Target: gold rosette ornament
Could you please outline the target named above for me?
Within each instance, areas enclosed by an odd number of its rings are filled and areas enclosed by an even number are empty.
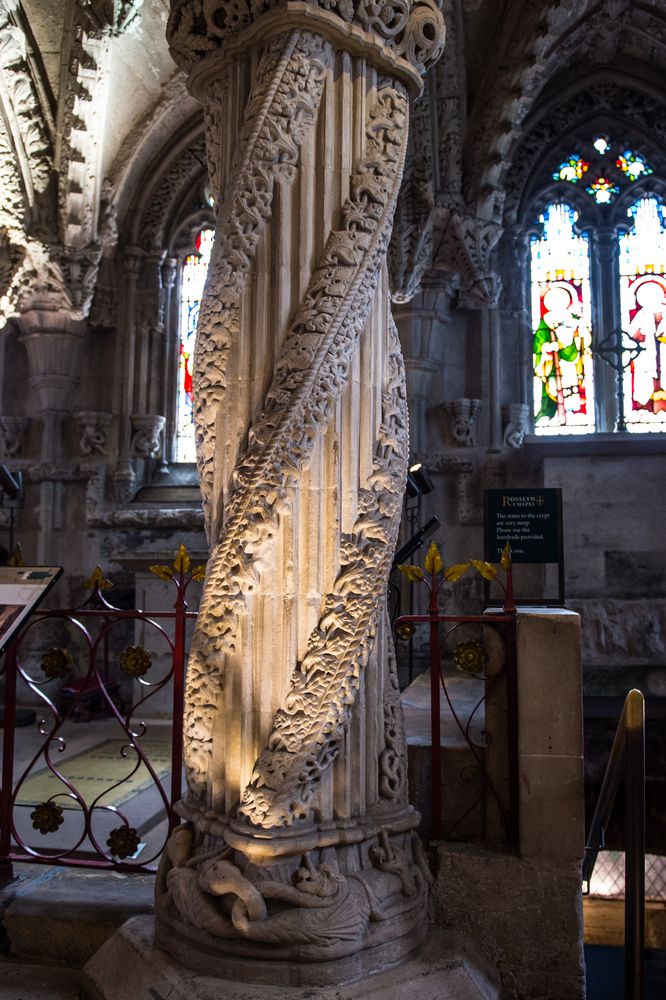
[[[37,805],[34,810],[30,815],[33,828],[38,831],[43,835],[56,832],[64,820],[62,807],[50,801],[46,801]]]
[[[133,856],[136,852],[140,843],[140,839],[135,828],[127,826],[122,826],[111,831],[106,842],[110,852],[113,856],[121,860]]]
[[[45,676],[50,680],[61,679],[67,676],[73,667],[74,660],[72,655],[67,648],[60,647],[50,647],[43,655],[40,662],[41,669]]]
[[[144,676],[148,671],[152,664],[152,659],[150,653],[144,648],[140,646],[131,646],[126,648],[120,657],[120,668],[127,676],[136,679]]]
[[[456,667],[462,671],[471,674],[477,674],[482,672],[485,665],[488,660],[488,655],[483,645],[475,640],[460,642],[454,649],[453,657]]]

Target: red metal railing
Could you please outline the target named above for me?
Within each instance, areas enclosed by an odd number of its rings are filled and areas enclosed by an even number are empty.
[[[516,608],[513,597],[512,572],[509,552],[504,555],[502,565],[506,572],[504,604],[501,611],[475,615],[453,615],[441,613],[440,596],[442,584],[456,580],[472,566],[487,579],[498,579],[496,568],[477,560],[444,569],[436,547],[432,545],[425,562],[425,574],[417,567],[408,566],[400,567],[411,582],[421,579],[429,589],[429,602],[426,614],[402,615],[393,624],[398,637],[411,637],[418,626],[428,625],[431,723],[432,819],[432,838],[439,839],[453,837],[463,821],[489,791],[498,809],[507,845],[517,848],[519,839],[518,710],[516,654]],[[461,816],[444,815],[442,797],[441,696],[442,692],[455,725],[472,755],[479,773],[483,779],[481,793]],[[465,626],[480,626],[485,630],[490,629],[501,636],[504,652],[502,665],[489,677],[485,669],[487,657],[483,644],[473,642],[461,643],[453,653],[454,662],[471,677],[483,682],[483,693],[465,720],[456,708],[443,669],[443,651],[447,643]],[[481,743],[474,739],[472,723],[482,707],[486,705],[489,694],[503,679],[505,683],[506,759],[500,767],[503,777],[499,783],[491,774],[486,755],[496,734],[489,731],[485,717]]]
[[[109,585],[98,568],[88,582],[93,593],[85,604],[78,608],[38,611],[8,648],[3,667],[5,712],[3,740],[2,787],[0,791],[0,880],[12,877],[12,861],[135,872],[152,872],[171,831],[180,820],[172,808],[181,796],[186,623],[197,614],[187,610],[186,593],[191,580],[202,580],[203,567],[191,568],[186,551],[181,547],[172,566],[150,567],[154,573],[175,585],[176,598],[173,611],[123,610],[112,605],[103,592]],[[65,751],[75,719],[88,714],[92,702],[114,724],[104,736],[119,742],[118,755],[128,762],[128,773],[88,801],[77,787],[75,778],[66,776],[54,756]],[[158,679],[145,678],[152,665],[151,654],[141,646],[129,646],[119,655],[121,671],[141,695],[128,706],[123,704],[118,679],[109,673],[109,642],[114,630],[128,623],[144,623],[167,647],[169,664]],[[171,682],[173,686],[170,743],[170,781],[166,788],[144,747],[148,728],[137,716],[151,710],[151,699]],[[157,812],[152,805],[152,829],[163,828],[145,859],[133,861],[140,844],[140,835],[122,808],[107,799],[112,792],[117,802],[142,766],[140,792],[153,788],[157,793]],[[44,713],[36,725],[43,740],[22,769],[17,765],[15,720],[19,685],[26,686]],[[53,622],[72,632],[88,659],[85,672],[72,679],[74,659],[65,646],[53,647],[43,654],[38,668],[29,642],[53,627]],[[57,789],[40,802],[21,805],[18,800],[29,777],[51,775]],[[26,842],[27,811],[33,804],[32,826],[44,847]],[[64,832],[63,800],[75,832]],[[64,682],[55,695],[49,683],[59,677]],[[57,834],[58,846],[48,846],[52,835]],[[109,822],[118,822],[116,829],[108,830]],[[166,629],[173,622],[172,636]]]

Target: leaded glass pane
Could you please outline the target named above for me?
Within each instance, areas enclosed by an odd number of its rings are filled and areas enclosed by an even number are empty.
[[[196,330],[203,291],[215,233],[210,229],[204,229],[199,234],[196,241],[197,253],[189,255],[185,260],[182,268],[179,325],[179,354],[175,461],[180,462],[194,462],[196,458],[194,426],[192,368]]]
[[[572,152],[562,161],[552,175],[553,179],[577,185],[581,180],[586,191],[600,206],[612,203],[622,190],[632,183],[651,174],[653,170],[641,154],[623,145],[613,143],[607,135],[599,134],[592,138],[589,149],[583,148],[583,152],[578,151]]]
[[[629,232],[619,237],[620,282],[622,329],[636,347],[624,355],[625,420],[629,431],[658,431],[666,428],[666,208],[656,197],[643,197],[627,210],[634,224]]]
[[[578,213],[569,204],[557,203],[549,206],[540,219],[544,226],[542,238],[533,238],[531,246],[531,285],[532,291],[534,399],[535,431],[540,434],[594,432],[593,369],[590,350],[591,322],[588,239],[573,232]]]

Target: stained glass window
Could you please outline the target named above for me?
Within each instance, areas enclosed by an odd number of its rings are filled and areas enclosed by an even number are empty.
[[[592,138],[587,155],[585,150],[573,152],[561,162],[553,174],[553,179],[573,184],[577,184],[584,179],[586,192],[600,205],[607,205],[612,203],[623,188],[641,178],[648,176],[653,172],[643,155],[633,150],[614,142],[606,134],[598,134]]]
[[[179,462],[194,462],[196,458],[194,430],[192,369],[195,338],[201,301],[215,233],[210,229],[203,229],[198,235],[195,242],[197,252],[189,255],[185,260],[182,267],[179,324],[179,354],[177,402],[175,460]]]
[[[621,315],[625,343],[634,343],[639,350],[632,349],[625,357],[624,392],[624,414],[628,429],[635,431],[666,430],[666,206],[654,196],[640,198],[627,211],[633,223],[631,230],[619,236]]]
[[[577,154],[572,154],[562,162],[553,174],[553,179],[567,181],[571,183],[577,183],[589,169],[589,163]]]
[[[543,235],[531,241],[532,316],[534,333],[533,356],[535,431],[541,434],[590,432],[594,430],[593,381],[592,358],[590,351],[591,323],[588,239],[585,235],[577,235],[574,230],[578,214],[572,206],[563,203],[549,205],[540,220],[543,224]]]
[[[587,193],[593,196],[598,204],[609,204],[619,192],[619,187],[615,184],[608,177],[600,176],[586,187]]]
[[[632,181],[645,176],[652,174],[652,168],[648,165],[643,157],[626,148],[623,153],[619,155],[616,161],[616,165]]]

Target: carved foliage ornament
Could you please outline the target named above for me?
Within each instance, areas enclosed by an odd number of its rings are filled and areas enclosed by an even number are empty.
[[[351,23],[374,35],[413,65],[420,73],[424,73],[428,65],[436,61],[443,51],[445,31],[443,17],[435,0],[356,0],[355,4],[350,0],[307,0],[307,6],[333,12],[344,22]],[[169,20],[167,32],[173,56],[182,68],[189,72],[197,60],[222,46],[227,38],[247,27],[263,13],[270,10],[289,6],[287,0],[172,0],[172,12]]]
[[[190,682],[186,719],[190,789],[203,792],[211,737],[212,710],[222,678],[220,665],[224,651],[234,647],[238,600],[256,581],[256,562],[275,533],[278,515],[290,482],[305,468],[317,437],[327,425],[336,402],[346,383],[354,350],[369,313],[388,242],[405,153],[408,105],[404,88],[383,83],[370,110],[366,128],[366,153],[352,177],[352,193],[341,211],[346,228],[332,233],[281,351],[264,409],[252,430],[247,451],[235,470],[223,537],[214,548],[188,670]],[[353,678],[371,645],[369,633],[374,631],[383,569],[376,567],[344,614],[350,613],[339,633],[357,632],[354,644],[360,662],[350,657],[350,677],[340,684],[345,705],[353,690]],[[279,775],[271,779],[265,795],[251,793],[244,806],[254,818],[276,813],[282,825],[297,818],[282,804],[270,804],[270,797],[281,799],[281,779],[295,781],[289,757],[294,745],[278,723],[273,754],[262,761],[261,768],[277,768]],[[316,771],[325,738],[319,726],[324,716],[314,713],[306,753]],[[354,567],[356,545],[365,550],[364,526],[358,526],[359,536],[347,538],[345,562]],[[337,601],[333,594],[321,628],[324,650],[313,649],[312,656],[325,658],[329,616]],[[328,732],[333,743],[338,739],[336,720]],[[379,501],[371,489],[366,500],[375,507]],[[358,636],[358,628],[369,630],[366,642]],[[350,587],[343,567],[340,586]],[[330,666],[340,667],[337,656]],[[356,581],[355,569],[348,570]]]
[[[228,193],[220,209],[209,272],[209,286],[216,289],[216,296],[205,296],[201,306],[194,362],[195,410],[198,464],[208,534],[213,536],[217,527],[212,524],[216,417],[226,389],[226,368],[231,344],[240,333],[239,305],[261,234],[271,216],[275,181],[280,176],[285,184],[294,180],[299,147],[315,119],[322,92],[325,69],[332,59],[332,46],[310,32],[296,31],[276,37],[268,46],[260,63],[257,79],[248,103]],[[209,132],[216,124],[216,118],[207,115]],[[219,94],[216,87],[211,100],[219,102]]]
[[[399,525],[407,469],[408,425],[404,371],[396,327],[391,319],[389,360],[380,429],[372,477],[367,489],[361,492],[359,514],[352,533],[343,539],[343,562],[332,591],[325,597],[323,614],[310,638],[304,658],[293,675],[291,689],[277,715],[267,747],[260,755],[250,782],[243,794],[238,814],[256,825],[281,827],[311,818],[311,803],[322,775],[339,751],[363,668],[366,664],[374,642],[381,605],[380,596],[386,585]],[[385,799],[398,798],[404,787],[404,762],[399,752],[400,710],[394,699],[385,706],[385,736],[388,746],[380,760],[380,792]]]
[[[10,106],[5,106],[5,112],[13,117],[16,128],[12,130],[22,146],[19,157],[25,164],[24,178],[28,187],[28,199],[32,204],[35,192],[42,193],[47,189],[52,173],[52,157],[48,111],[42,107],[28,56],[26,37],[21,25],[20,5],[17,0],[0,0],[0,74],[2,78],[0,92]]]
[[[502,227],[482,219],[444,210],[444,229],[441,241],[436,253],[435,265],[449,271],[458,272],[461,282],[460,303],[469,308],[493,308],[497,305],[501,288],[501,279],[491,268],[491,254],[502,233]]]

